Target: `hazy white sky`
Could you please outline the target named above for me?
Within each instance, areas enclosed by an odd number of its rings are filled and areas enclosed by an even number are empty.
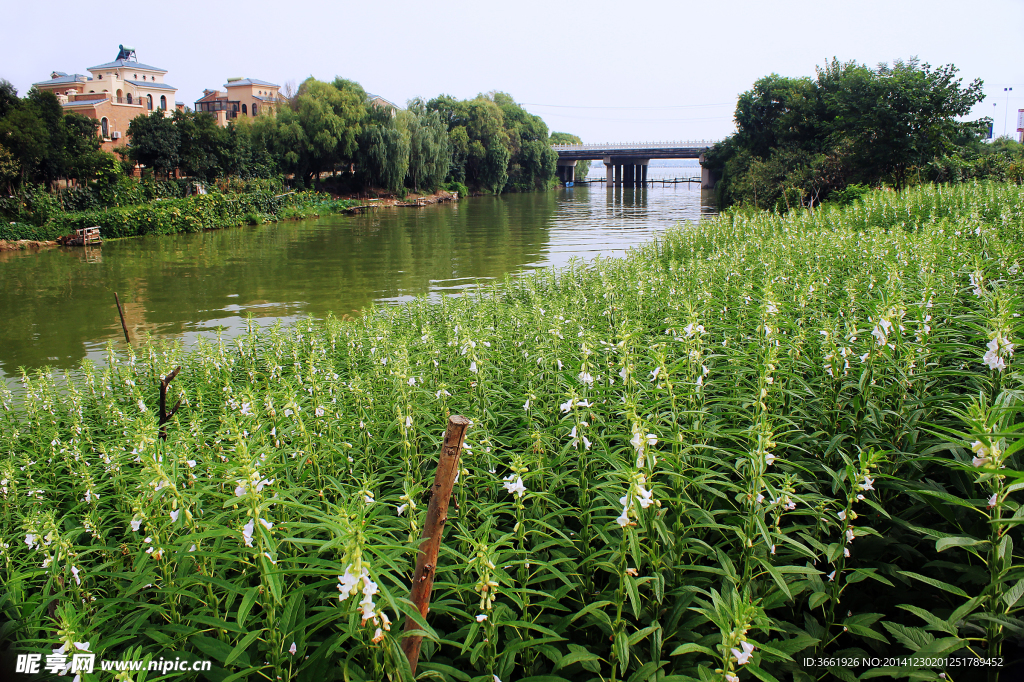
[[[871,64],[915,55],[934,65],[954,63],[966,80],[983,78],[987,99],[976,107],[974,114],[994,116],[996,135],[1003,131],[1007,87],[1012,87],[1006,129],[1015,130],[1016,110],[1024,107],[1024,0],[861,0],[857,2],[774,0],[568,2],[524,0],[508,2],[312,2],[307,0],[227,2],[26,2],[4,1],[4,36],[0,44],[0,77],[11,81],[22,95],[53,71],[86,73],[87,67],[115,59],[119,43],[135,47],[140,61],[169,70],[165,81],[178,88],[177,98],[192,107],[204,88],[221,88],[230,76],[254,77],[280,84],[313,76],[327,81],[338,75],[360,82],[365,89],[400,104],[416,96],[428,98],[445,93],[464,99],[489,90],[507,91],[555,130],[576,133],[588,142],[719,138],[733,131],[732,113],[737,95],[763,75],[810,76],[831,57]]]

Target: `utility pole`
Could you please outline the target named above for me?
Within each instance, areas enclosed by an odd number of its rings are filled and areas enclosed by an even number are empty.
[[[1004,88],[1004,92],[1006,92],[1006,110],[1004,113],[1004,136],[1008,135],[1007,134],[1007,125],[1009,106],[1009,100],[1010,92],[1012,92],[1012,87],[1007,87],[1009,88]]]

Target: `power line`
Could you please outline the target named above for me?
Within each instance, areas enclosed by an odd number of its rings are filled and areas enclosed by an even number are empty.
[[[662,122],[698,121],[715,120],[732,120],[732,116],[693,117],[691,118],[626,118],[604,117],[576,116],[556,113],[549,113],[544,116],[551,118],[555,117],[588,121],[600,121],[623,122],[639,123]]]
[[[729,102],[725,103],[682,105],[654,106],[595,106],[573,105],[561,105],[530,103],[519,103],[523,106],[533,106],[555,108],[580,109],[603,109],[626,110],[654,110],[677,109],[699,108],[725,106],[733,106],[735,102]]]

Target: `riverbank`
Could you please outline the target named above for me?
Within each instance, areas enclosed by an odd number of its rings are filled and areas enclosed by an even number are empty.
[[[59,238],[75,234],[76,229],[98,226],[103,240],[154,234],[173,234],[314,217],[335,213],[358,212],[377,207],[419,207],[458,200],[459,194],[440,190],[430,195],[410,194],[403,198],[392,195],[374,199],[338,198],[319,192],[292,192],[277,194],[262,192],[231,194],[214,193],[178,199],[163,199],[127,206],[58,214],[40,226],[15,223],[0,226],[0,250],[23,250],[55,246]]]
[[[59,245],[57,241],[53,240],[43,241],[25,239],[9,241],[0,239],[0,252],[10,251],[33,250],[55,247]]]
[[[1024,190],[991,185],[872,193],[847,210],[731,215],[678,227],[626,255],[527,275],[483,291],[368,310],[358,320],[306,320],[286,329],[251,329],[231,342],[145,346],[112,354],[105,368],[85,367],[66,389],[48,376],[27,380],[23,405],[3,395],[0,413],[0,580],[11,587],[3,612],[16,643],[29,651],[54,628],[37,594],[77,607],[63,631],[105,659],[175,650],[212,660],[219,677],[323,678],[341,665],[353,680],[398,677],[409,587],[442,431],[449,413],[471,419],[435,580],[420,667],[442,678],[642,679],[660,669],[668,679],[710,679],[715,669],[768,679],[796,679],[804,656],[838,656],[900,632],[890,655],[909,657],[932,641],[924,626],[941,624],[943,655],[963,654],[984,640],[986,654],[999,657],[1004,631],[983,628],[994,620],[1012,622],[1015,576],[966,552],[994,532],[1016,535],[1020,493],[1007,484],[1024,476],[1015,455],[1019,380],[1013,354],[1024,242]],[[159,379],[181,366],[166,399],[182,407],[158,438]],[[1023,563],[1021,540],[1001,543],[1012,565]],[[920,677],[944,670],[924,655]]]

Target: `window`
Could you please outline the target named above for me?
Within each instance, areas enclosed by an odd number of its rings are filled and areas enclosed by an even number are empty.
[[[121,103],[122,99],[123,93],[121,89],[116,90],[116,99],[117,103]]]
[[[132,94],[128,92],[127,97],[127,104],[131,105],[133,102]]]
[[[103,74],[98,74],[97,78],[101,80],[103,78]]]
[[[244,114],[248,114],[247,109],[247,105],[243,103],[241,106],[242,108],[242,113]]]
[[[161,96],[160,99],[160,109],[162,110],[166,110],[167,108],[167,103],[166,96]]]
[[[108,123],[108,119],[105,117],[101,119],[101,130],[103,138],[108,138],[109,136]]]
[[[152,95],[147,95],[147,109],[152,111],[153,107],[153,99]]]
[[[133,78],[134,80],[138,80],[138,76],[137,74],[133,74]]]
[[[147,79],[146,75],[144,75],[143,78],[144,82]]]
[[[255,102],[252,106],[252,115],[255,116],[257,115],[258,107],[258,106]]]

